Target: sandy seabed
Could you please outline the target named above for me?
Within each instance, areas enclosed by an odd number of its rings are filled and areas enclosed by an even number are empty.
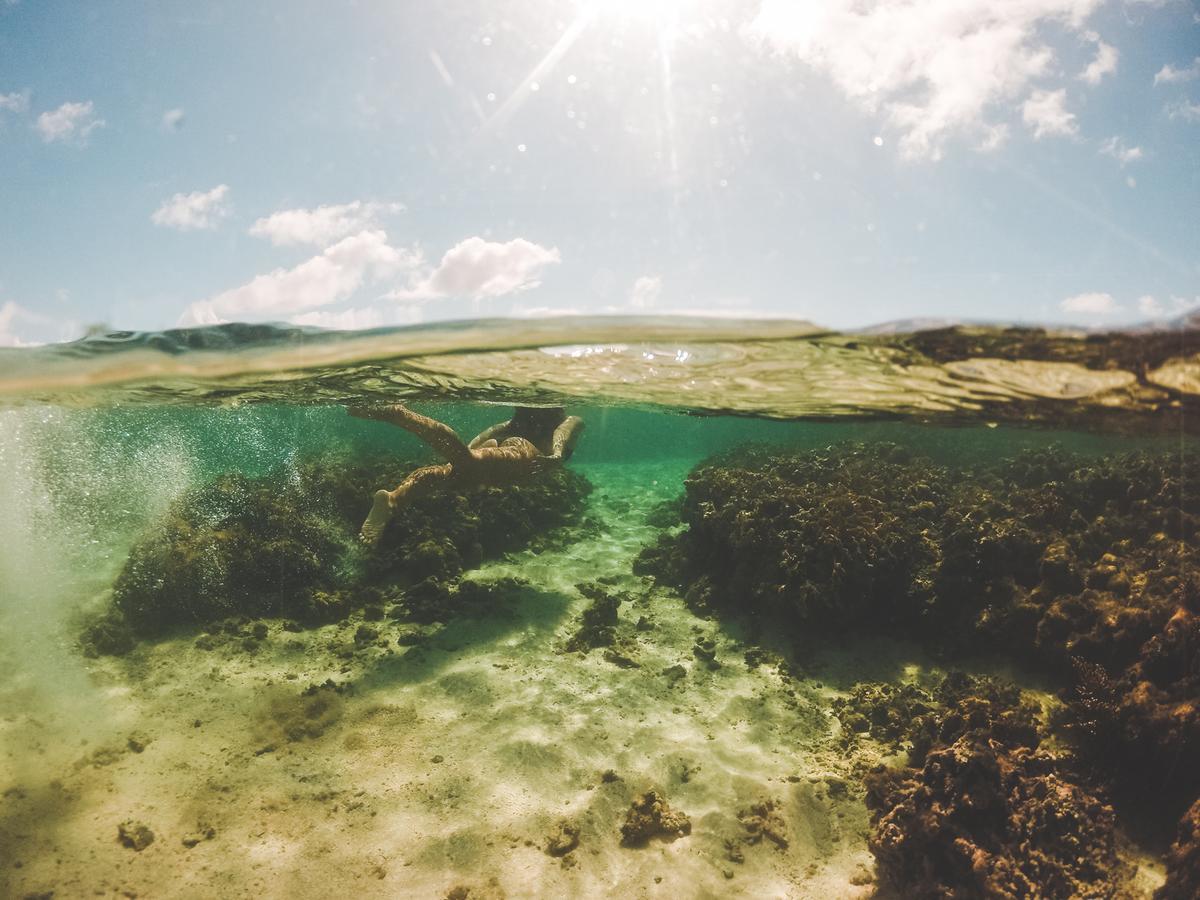
[[[18,897],[721,897],[854,898],[876,892],[860,775],[888,757],[871,740],[845,741],[830,704],[859,680],[930,680],[938,671],[906,646],[868,641],[792,659],[792,672],[747,663],[739,634],[690,612],[679,597],[630,574],[632,559],[659,531],[645,521],[653,506],[679,492],[689,461],[580,467],[596,485],[589,512],[600,529],[558,551],[516,554],[469,575],[482,583],[517,576],[529,583],[487,613],[419,627],[387,619],[369,624],[379,636],[363,640],[360,619],[294,634],[273,621],[254,651],[233,640],[206,651],[192,637],[143,646],[128,658],[88,661],[87,684],[102,697],[103,722],[80,733],[72,706],[50,707],[19,676],[0,682],[0,792],[0,895]],[[622,632],[632,640],[626,661],[563,649],[588,601],[574,586],[599,580],[633,598],[621,605]],[[634,798],[653,789],[691,820],[689,835],[623,846],[621,829]],[[578,845],[562,856],[547,851],[562,822],[578,833]],[[756,841],[753,805],[774,802],[770,835]],[[694,650],[706,638],[715,641],[716,668]]]

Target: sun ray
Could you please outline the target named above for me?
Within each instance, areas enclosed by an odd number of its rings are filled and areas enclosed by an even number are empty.
[[[520,108],[532,91],[532,85],[549,75],[586,29],[595,16],[595,4],[589,4],[567,28],[547,53],[533,68],[516,88],[481,126],[479,135],[489,134],[502,125]]]

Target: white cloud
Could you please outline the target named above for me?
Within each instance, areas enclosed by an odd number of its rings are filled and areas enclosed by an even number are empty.
[[[662,279],[658,276],[643,276],[636,279],[632,288],[629,300],[629,307],[633,310],[647,310],[655,307],[661,294],[662,286]]]
[[[1192,122],[1200,121],[1200,104],[1193,104],[1183,99],[1177,103],[1166,106],[1166,111],[1170,120],[1180,120]]]
[[[515,303],[510,310],[510,316],[524,318],[543,318],[580,315],[584,314],[580,308],[572,307],[526,306],[521,303]]]
[[[1078,132],[1075,115],[1067,110],[1065,105],[1066,95],[1065,89],[1051,90],[1035,90],[1022,106],[1022,117],[1025,124],[1033,130],[1035,140],[1050,135],[1072,135]]]
[[[175,108],[165,111],[161,120],[161,125],[164,130],[170,132],[176,132],[181,129],[185,120],[185,114],[183,109],[179,108]]]
[[[1144,153],[1140,146],[1128,147],[1121,138],[1114,136],[1107,139],[1100,145],[1099,153],[1111,156],[1119,162],[1122,167],[1128,163],[1140,160],[1144,157]]]
[[[1183,68],[1176,68],[1169,63],[1164,65],[1156,74],[1154,78],[1154,84],[1186,82],[1200,78],[1200,57],[1196,57],[1190,66]]]
[[[36,128],[43,140],[48,143],[57,141],[72,142],[84,145],[93,130],[105,126],[105,121],[96,116],[93,102],[89,100],[84,102],[66,102],[54,110],[41,113],[36,120]]]
[[[995,113],[1015,103],[1035,79],[1045,77],[1054,71],[1055,53],[1038,37],[1042,27],[1058,25],[1090,37],[1083,24],[1103,0],[827,0],[819,3],[794,0],[765,0],[747,32],[764,45],[790,53],[830,78],[840,90],[869,111],[880,111],[901,134],[899,145],[904,157],[940,159],[946,140],[959,134],[984,147],[995,146],[1004,135],[996,129]]]
[[[314,209],[294,209],[280,211],[256,221],[248,231],[251,235],[268,239],[277,246],[293,244],[306,244],[326,246],[333,241],[373,226],[381,214],[400,212],[403,208],[401,204],[354,201],[346,204],[320,206]]]
[[[266,320],[295,319],[305,312],[346,300],[367,283],[392,277],[419,264],[417,253],[389,246],[386,233],[376,230],[366,230],[341,240],[321,253],[290,269],[279,269],[256,277],[246,284],[190,305],[180,320],[183,325],[213,324],[233,320]]]
[[[0,110],[11,112],[20,113],[27,111],[29,103],[29,96],[28,92],[12,92],[14,93],[0,94]]]
[[[198,191],[186,194],[178,193],[163,202],[159,208],[152,213],[151,219],[154,224],[183,231],[214,228],[218,220],[228,215],[229,211],[226,199],[230,190],[227,185],[221,184],[208,191]]]
[[[1165,311],[1162,305],[1156,298],[1151,295],[1142,295],[1137,300],[1137,304],[1139,312],[1144,315],[1153,317],[1162,315]]]
[[[1076,295],[1065,299],[1061,302],[1060,307],[1064,312],[1090,315],[1095,316],[1107,316],[1119,312],[1121,308],[1109,293],[1090,292]]]
[[[1080,75],[1080,79],[1092,85],[1098,85],[1105,75],[1111,74],[1116,71],[1119,58],[1119,52],[1115,47],[1104,42],[1094,33],[1089,33],[1088,38],[1095,42],[1097,48],[1096,57],[1085,69]]]
[[[15,347],[28,346],[28,344],[20,339],[13,330],[14,322],[25,313],[24,309],[11,301],[7,301],[0,308],[0,347]]]
[[[74,321],[55,318],[32,311],[12,301],[6,301],[0,307],[0,347],[25,347],[38,345],[46,341],[65,340],[78,333],[77,325]],[[25,326],[18,333],[17,324]]]
[[[1138,298],[1137,302],[1138,310],[1144,316],[1155,318],[1183,315],[1195,309],[1200,301],[1200,297],[1190,298],[1172,295],[1165,303],[1150,295],[1145,295]]]
[[[435,270],[408,288],[392,292],[395,299],[428,299],[450,296],[469,297],[473,299],[496,297],[529,289],[539,285],[542,270],[549,264],[558,263],[561,258],[557,248],[547,248],[520,238],[503,243],[490,242],[476,235],[461,242],[446,252]]]

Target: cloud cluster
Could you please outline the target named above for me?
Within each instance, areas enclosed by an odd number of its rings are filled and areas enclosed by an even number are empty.
[[[76,325],[73,321],[56,318],[34,312],[11,300],[0,304],[0,348],[9,348],[35,346],[46,340],[65,340],[75,332]]]
[[[826,75],[843,93],[870,111],[879,111],[901,135],[899,145],[904,157],[940,159],[946,140],[959,134],[989,148],[1003,141],[1007,125],[995,119],[994,110],[1018,102],[1038,80],[1055,75],[1055,53],[1039,36],[1043,28],[1058,25],[1097,43],[1097,56],[1080,77],[1095,84],[1116,67],[1117,52],[1083,25],[1102,0],[1014,0],[998,3],[993,0],[824,0],[820,2],[765,0],[748,33],[760,43],[793,56]],[[1074,119],[1064,108],[1065,92],[1041,89],[1021,109],[1037,135],[1073,133]]]
[[[1140,146],[1127,146],[1121,138],[1114,136],[1102,142],[1099,149],[1101,154],[1110,156],[1117,160],[1123,167],[1129,163],[1143,159],[1144,153]]]
[[[1102,317],[1114,314],[1121,309],[1111,294],[1098,292],[1087,292],[1066,298],[1061,302],[1060,307],[1064,312]]]
[[[1022,106],[1022,117],[1024,122],[1032,131],[1035,139],[1055,135],[1075,135],[1078,130],[1075,115],[1066,109],[1066,89],[1051,90],[1035,90]]]
[[[189,193],[177,193],[165,201],[151,214],[151,220],[154,224],[183,231],[207,229],[213,229],[219,220],[229,214],[227,199],[229,187],[222,183],[208,191],[197,191]]]
[[[558,251],[520,238],[504,242],[493,242],[477,236],[464,240],[445,253],[437,267],[424,266],[420,251],[392,246],[384,230],[369,227],[341,237],[318,254],[291,268],[277,268],[240,286],[191,304],[180,319],[182,325],[204,325],[230,321],[286,321],[329,328],[356,329],[418,321],[424,301],[448,297],[482,299],[520,292],[539,285],[543,267],[560,259]],[[370,222],[377,213],[399,209],[399,205],[358,202],[309,210],[286,210],[258,220],[250,233],[272,239],[276,243],[321,243],[327,235],[338,236],[351,222]],[[372,284],[381,292],[373,305],[330,310]]]
[[[53,111],[42,112],[37,118],[35,127],[44,142],[68,142],[84,145],[93,131],[105,125],[105,121],[96,115],[93,102],[89,100],[82,102],[66,102]]]
[[[1132,310],[1128,310],[1109,293],[1089,292],[1065,298],[1060,304],[1060,309],[1064,312],[1079,316],[1102,319],[1133,312],[1145,318],[1157,319],[1185,313],[1195,308],[1200,297],[1190,300],[1184,297],[1172,296],[1164,302],[1149,294],[1140,296],[1135,301]]]
[[[1168,63],[1163,66],[1155,75],[1154,80],[1155,85],[1166,83],[1177,83],[1190,81],[1200,78],[1200,57],[1196,57],[1190,66],[1183,68],[1177,68]]]
[[[7,301],[0,308],[0,347],[13,348],[27,345],[15,334],[14,326],[16,320],[24,314],[24,309],[12,301]]]
[[[0,111],[22,113],[28,110],[29,102],[29,96],[27,92],[13,92],[9,93],[0,93]]]
[[[376,230],[367,230],[342,239],[319,254],[290,269],[280,268],[256,277],[246,284],[218,294],[209,299],[190,304],[181,321],[185,325],[202,325],[234,320],[284,320],[310,310],[347,300],[367,283],[391,277],[416,265],[419,259],[414,253],[389,246],[385,232]]]
[[[1094,42],[1097,48],[1096,57],[1085,69],[1080,75],[1080,79],[1091,85],[1098,85],[1105,76],[1116,72],[1119,58],[1119,52],[1115,47],[1102,41],[1096,33],[1092,32],[1087,35],[1088,39]]]
[[[642,276],[636,279],[631,290],[629,301],[629,307],[634,311],[644,311],[652,309],[656,306],[662,291],[662,278],[658,276]]]
[[[1176,103],[1168,105],[1166,109],[1168,116],[1171,120],[1179,120],[1191,122],[1200,121],[1200,104],[1195,104],[1191,103],[1186,100],[1182,100]]]
[[[292,209],[279,211],[255,221],[249,231],[251,235],[268,239],[276,246],[301,244],[325,246],[341,238],[376,225],[380,215],[399,212],[404,208],[401,204],[354,201],[338,205],[324,205],[311,209]]]
[[[461,242],[446,252],[435,269],[409,287],[395,291],[391,296],[397,299],[419,300],[453,296],[484,299],[527,290],[541,284],[541,273],[546,266],[561,261],[558,248],[547,248],[521,238],[502,243],[488,241],[476,235]]]

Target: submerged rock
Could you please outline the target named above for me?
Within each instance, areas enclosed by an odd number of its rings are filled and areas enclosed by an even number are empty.
[[[648,843],[651,838],[658,837],[670,842],[691,833],[691,820],[684,814],[671,808],[664,797],[654,790],[650,790],[635,799],[627,815],[625,823],[621,827],[622,845],[632,847],[640,847]]]
[[[798,454],[747,447],[703,462],[686,479],[682,533],[666,535],[640,555],[634,569],[678,588],[697,611],[760,617],[797,629],[848,629],[910,636],[936,649],[958,651],[1008,646],[1012,653],[1066,676],[1076,656],[1113,670],[1128,665],[1174,613],[1181,578],[1198,567],[1185,548],[1200,528],[1200,499],[1181,492],[1179,456],[1134,454],[1098,460],[1076,457],[1056,449],[1029,451],[996,463],[958,470],[939,465],[895,445],[850,443]]]
[[[777,801],[770,799],[762,799],[739,811],[738,818],[745,831],[744,843],[752,845],[768,840],[781,850],[789,848],[786,825],[780,813]]]
[[[615,638],[615,632],[618,621],[618,611],[620,600],[617,596],[609,593],[598,585],[581,584],[577,586],[581,593],[593,602],[580,614],[578,629],[565,646],[568,651],[585,651],[593,648],[612,644]]]
[[[411,504],[389,525],[379,546],[371,553],[360,547],[355,537],[375,488],[400,481],[404,469],[393,458],[365,464],[333,456],[309,461],[257,478],[231,473],[183,493],[133,548],[114,584],[112,610],[85,628],[81,641],[87,653],[116,655],[131,650],[134,638],[149,638],[233,616],[278,617],[314,624],[338,620],[363,607],[379,608],[383,595],[375,585],[409,586],[405,598],[414,619],[431,621],[442,611],[452,580],[484,559],[529,545],[535,538],[578,520],[591,484],[575,472],[559,468],[513,486],[426,497]]]
[[[155,841],[155,834],[149,827],[143,823],[131,820],[127,820],[118,826],[118,840],[123,846],[139,852],[145,849]]]
[[[580,838],[580,830],[578,826],[568,821],[562,821],[554,828],[547,841],[546,852],[552,856],[559,857],[567,855],[579,846]]]
[[[1005,653],[1012,662],[1035,665],[1057,681],[1070,705],[1065,721],[1081,755],[1089,760],[1122,810],[1138,808],[1167,829],[1200,793],[1200,767],[1181,760],[1200,759],[1200,560],[1192,550],[1200,536],[1200,495],[1185,489],[1184,475],[1200,461],[1189,455],[1134,453],[1089,459],[1051,447],[971,466],[941,466],[895,445],[849,443],[804,453],[746,447],[697,465],[686,481],[682,532],[665,535],[639,557],[634,569],[676,587],[693,609],[808,635],[846,631],[906,636],[941,654]],[[952,745],[978,710],[929,715],[918,693],[875,685],[839,704],[845,729],[886,742],[911,741],[918,766],[926,750]],[[1026,713],[1014,712],[996,723],[1035,747],[1036,729]]]
[[[1124,897],[1131,871],[1117,856],[1114,812],[1072,770],[1066,760],[1039,747],[1036,729],[1030,730],[1032,710],[1010,699],[991,682],[978,678],[972,687],[985,689],[982,696],[949,686],[945,707],[927,717],[931,742],[910,760],[915,767],[879,768],[868,776],[866,800],[872,824],[869,842],[881,881],[904,897]]]

